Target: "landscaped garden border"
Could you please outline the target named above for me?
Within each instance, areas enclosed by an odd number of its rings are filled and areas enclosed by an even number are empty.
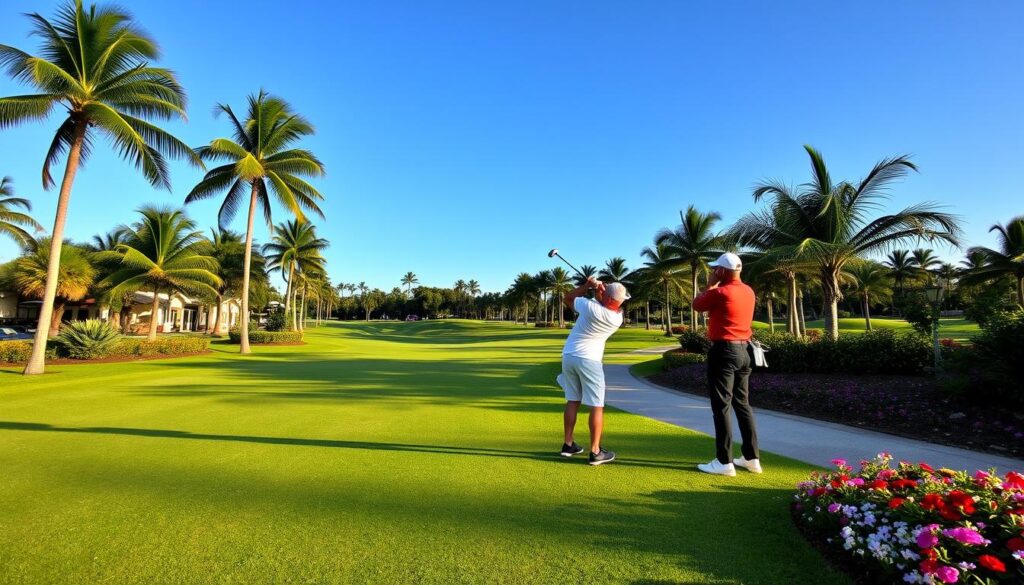
[[[103,356],[89,359],[74,359],[62,354],[61,349],[57,344],[48,343],[47,352],[47,363],[60,364],[105,363],[111,362],[174,358],[199,355],[209,353],[210,338],[195,336],[180,336],[174,335],[151,340],[132,337],[126,337],[116,340]],[[31,353],[32,344],[27,341],[0,341],[0,364],[15,365],[26,363]]]
[[[304,344],[302,331],[271,331],[250,329],[248,335],[250,344],[269,345],[300,345]],[[241,341],[241,332],[237,329],[233,329],[229,331],[229,342],[233,344],[239,344]]]

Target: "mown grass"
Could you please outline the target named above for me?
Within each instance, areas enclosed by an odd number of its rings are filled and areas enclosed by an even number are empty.
[[[939,333],[941,337],[959,340],[968,340],[981,332],[977,323],[961,318],[940,318]],[[902,319],[887,317],[872,317],[872,329],[912,330],[910,323]],[[857,317],[839,319],[839,327],[840,333],[862,333],[866,331],[865,319]],[[819,319],[807,321],[807,328],[821,330],[824,326],[824,321]],[[768,329],[768,323],[757,321],[753,324],[756,329]],[[785,331],[785,323],[776,322],[776,331]]]
[[[797,534],[787,512],[793,485],[811,470],[807,465],[766,453],[767,474],[729,479],[699,474],[693,467],[713,453],[709,437],[640,417],[614,411],[608,415],[607,446],[620,452],[620,461],[598,468],[559,457],[561,395],[553,383],[565,332],[469,322],[429,322],[412,324],[336,323],[308,332],[305,346],[259,347],[253,356],[240,357],[231,346],[215,344],[212,354],[174,360],[50,367],[46,375],[23,379],[16,368],[0,368],[0,583],[660,583],[799,584],[844,583]],[[608,343],[611,354],[665,342],[658,331],[622,330]]]

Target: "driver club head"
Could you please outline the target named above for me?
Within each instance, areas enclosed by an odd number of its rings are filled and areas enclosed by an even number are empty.
[[[558,250],[556,249],[551,249],[548,254],[548,258],[552,258],[558,254]]]

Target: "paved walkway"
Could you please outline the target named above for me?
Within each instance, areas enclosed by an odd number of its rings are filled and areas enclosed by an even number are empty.
[[[1024,470],[1024,461],[915,440],[797,416],[758,409],[757,418],[760,447],[764,450],[828,468],[832,459],[841,458],[854,462],[871,458],[881,451],[891,452],[896,460],[925,461],[934,466],[972,471],[996,467],[1002,472],[1009,470]],[[709,404],[705,398],[667,389],[636,378],[629,371],[629,366],[606,364],[607,403],[623,410],[711,435],[714,433]],[[656,355],[669,348],[648,348],[633,353]],[[709,460],[713,455],[712,445],[709,441]]]

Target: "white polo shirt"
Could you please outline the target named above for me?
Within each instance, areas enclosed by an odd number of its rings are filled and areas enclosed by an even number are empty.
[[[582,297],[577,297],[574,301],[574,309],[578,313],[578,317],[568,337],[563,350],[563,355],[573,356],[596,361],[602,361],[606,341],[622,324],[624,315],[619,311],[613,311],[605,307],[595,300]]]

